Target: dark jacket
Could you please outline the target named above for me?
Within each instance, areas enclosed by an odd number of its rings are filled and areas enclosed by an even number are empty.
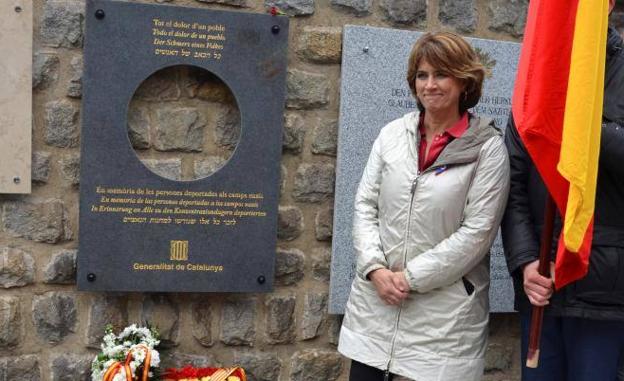
[[[624,52],[621,38],[614,29],[610,27],[608,40],[603,121],[594,222],[594,233],[589,271],[586,277],[567,286],[555,293],[546,309],[547,314],[597,319],[624,320]],[[524,265],[538,258],[540,234],[542,226],[546,192],[543,182],[520,139],[511,117],[505,139],[510,158],[510,175],[511,187],[505,215],[502,224],[502,236],[508,267],[514,281],[516,308],[524,312],[530,305],[523,290],[522,279],[522,269]],[[558,215],[555,222],[554,244],[551,253],[554,260],[556,246],[562,222]]]

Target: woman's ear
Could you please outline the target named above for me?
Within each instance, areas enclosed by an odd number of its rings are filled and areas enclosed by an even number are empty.
[[[611,12],[615,6],[615,0],[609,0],[609,13],[611,13]]]

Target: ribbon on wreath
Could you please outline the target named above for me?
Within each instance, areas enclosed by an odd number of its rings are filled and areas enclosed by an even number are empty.
[[[104,374],[103,381],[113,381],[114,377],[119,373],[120,373],[122,368],[125,370],[126,381],[133,381],[132,373],[131,369],[130,364],[133,358],[133,350],[138,348],[145,350],[145,358],[143,364],[143,371],[141,381],[146,381],[148,380],[150,364],[151,364],[151,352],[149,348],[142,344],[140,344],[133,347],[129,350],[124,363],[117,361],[112,363]]]

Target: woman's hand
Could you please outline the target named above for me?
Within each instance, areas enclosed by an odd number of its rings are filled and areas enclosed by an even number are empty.
[[[375,286],[379,296],[387,305],[399,305],[409,294],[409,287],[402,272],[395,273],[387,269],[379,269],[373,271],[368,275]]]
[[[548,278],[539,274],[538,270],[539,260],[528,263],[523,269],[523,284],[525,292],[531,304],[535,306],[544,306],[549,304],[549,300],[552,295],[554,288],[553,278]],[[553,272],[554,265],[551,261],[551,275]]]

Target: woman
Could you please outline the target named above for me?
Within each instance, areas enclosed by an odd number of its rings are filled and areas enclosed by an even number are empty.
[[[407,81],[417,100],[418,110],[390,123],[382,129],[374,144],[360,183],[355,201],[354,244],[357,257],[357,274],[353,283],[341,331],[338,350],[352,360],[350,381],[389,380],[395,375],[426,381],[480,380],[483,372],[488,320],[489,252],[504,210],[509,184],[508,159],[501,132],[490,120],[472,115],[466,110],[478,104],[485,72],[472,48],[459,36],[449,33],[429,33],[421,37],[414,46],[409,59]]]

